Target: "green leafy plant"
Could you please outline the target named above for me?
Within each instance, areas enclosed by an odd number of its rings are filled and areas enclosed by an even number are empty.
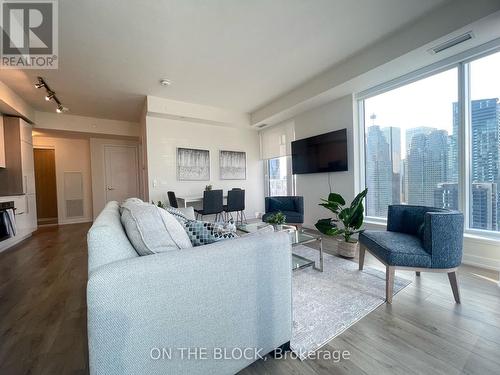
[[[346,242],[351,242],[351,236],[357,233],[363,232],[361,228],[364,218],[364,210],[363,201],[366,196],[368,189],[365,189],[355,197],[350,206],[346,206],[346,203],[344,199],[340,194],[334,193],[330,193],[327,200],[322,199],[323,203],[318,204],[334,213],[335,218],[320,219],[315,225],[318,230],[325,235],[334,236],[342,236]],[[341,222],[343,227],[339,227],[337,223]]]
[[[154,204],[160,208],[164,208],[166,207],[162,201],[158,201],[156,204],[153,200],[152,203],[153,204]]]
[[[267,223],[277,225],[281,225],[285,223],[286,221],[286,216],[281,212],[277,212],[269,217],[266,221]]]

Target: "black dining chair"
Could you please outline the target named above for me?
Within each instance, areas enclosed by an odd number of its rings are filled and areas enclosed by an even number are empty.
[[[246,218],[244,213],[245,207],[245,191],[239,188],[235,188],[229,191],[228,190],[227,203],[224,207],[225,218],[227,222],[229,216],[234,220],[232,213],[236,211],[236,223],[242,224],[244,221],[246,224]]]
[[[171,191],[167,192],[167,193],[170,206],[174,208],[178,208],[178,205],[175,193],[172,191]]]
[[[204,215],[215,215],[214,222],[217,222],[218,218],[219,220],[223,219],[223,190],[211,190],[209,191],[204,191],[203,198],[203,209],[196,209],[195,211],[197,218],[199,214],[203,220]]]

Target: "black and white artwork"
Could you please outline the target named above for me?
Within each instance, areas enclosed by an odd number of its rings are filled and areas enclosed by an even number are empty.
[[[220,180],[246,180],[246,152],[230,151],[220,151]]]
[[[210,180],[210,157],[209,150],[192,149],[184,148],[177,148],[177,178],[181,181],[206,181]]]

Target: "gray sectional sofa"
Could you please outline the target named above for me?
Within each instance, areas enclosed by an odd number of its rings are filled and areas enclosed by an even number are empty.
[[[291,250],[287,233],[270,233],[246,236],[214,243],[209,245],[145,256],[139,256],[128,239],[120,220],[120,205],[116,202],[110,202],[96,219],[88,234],[88,283],[87,288],[89,365],[91,374],[234,374],[256,360],[252,350],[264,355],[291,339]]]

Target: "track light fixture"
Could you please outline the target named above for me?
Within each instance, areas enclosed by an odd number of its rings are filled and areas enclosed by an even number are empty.
[[[63,105],[59,104],[56,110],[57,113],[62,113],[68,111],[68,108],[64,107]]]
[[[54,98],[55,94],[54,92],[48,92],[46,96],[45,95],[45,100],[48,101],[52,100]]]
[[[40,88],[45,87],[45,83],[42,78],[38,77],[38,81],[35,84],[35,88],[39,89]]]
[[[57,97],[55,92],[49,87],[42,77],[38,77],[36,82],[35,84],[35,88],[39,89],[40,88],[45,88],[46,92],[45,101],[49,101],[53,100],[57,105],[56,112],[58,113],[62,113],[70,110],[66,107],[64,107]]]

